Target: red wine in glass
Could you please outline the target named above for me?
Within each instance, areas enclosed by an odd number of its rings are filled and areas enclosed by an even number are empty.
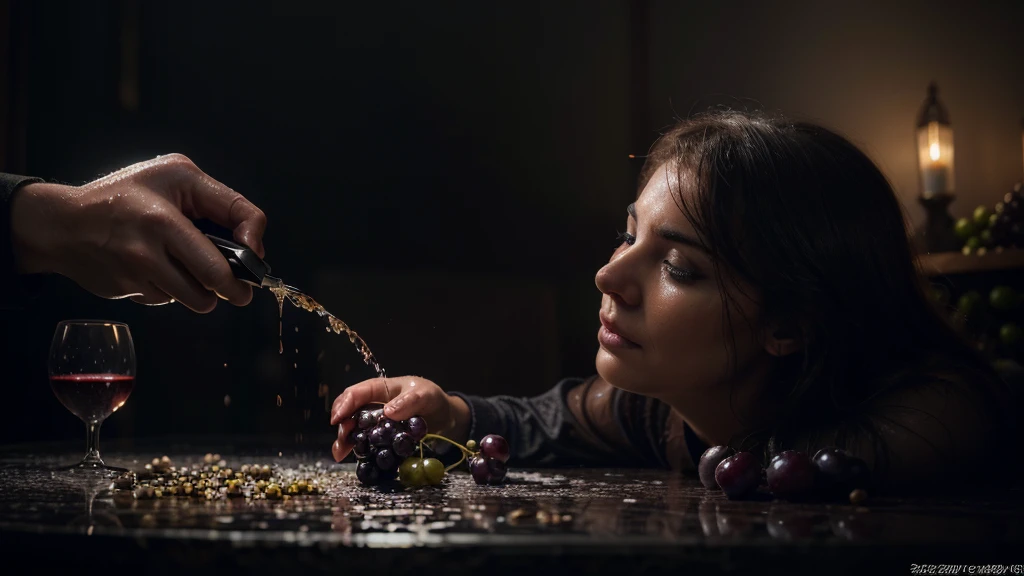
[[[66,408],[85,422],[104,420],[123,405],[129,397],[134,385],[135,376],[114,374],[73,374],[50,377],[51,386],[58,399]]]
[[[107,466],[99,455],[99,432],[102,422],[126,402],[134,387],[135,375],[135,352],[129,328],[123,323],[99,320],[95,321],[65,321],[58,324],[51,345],[48,367],[51,385],[55,395],[65,407],[83,421],[87,428],[87,453],[80,463],[62,468],[113,471],[118,472],[124,469]]]

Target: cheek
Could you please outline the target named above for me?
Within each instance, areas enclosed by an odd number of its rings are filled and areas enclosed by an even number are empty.
[[[649,326],[652,345],[648,360],[658,379],[673,382],[675,386],[700,388],[718,385],[727,379],[734,369],[732,353],[736,355],[737,368],[741,369],[751,353],[752,330],[741,312],[734,310],[729,319],[731,327],[724,325],[723,305],[719,294],[681,294],[672,302],[651,311]]]

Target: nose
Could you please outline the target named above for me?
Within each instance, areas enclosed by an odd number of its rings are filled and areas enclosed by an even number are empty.
[[[615,256],[596,273],[595,280],[596,285],[601,292],[611,297],[617,305],[633,307],[639,305],[642,300],[642,292],[638,278],[638,271],[635,265],[624,252]]]

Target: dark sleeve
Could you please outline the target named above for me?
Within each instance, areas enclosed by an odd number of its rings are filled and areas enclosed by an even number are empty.
[[[585,379],[567,377],[546,393],[532,398],[501,396],[485,398],[454,393],[468,404],[471,414],[469,437],[478,440],[488,434],[499,434],[508,440],[511,452],[510,465],[525,466],[571,466],[666,467],[664,444],[664,424],[667,417],[667,406],[654,400],[612,388],[606,384],[594,386],[596,376]]]
[[[0,173],[0,302],[5,302],[0,307],[7,307],[18,304],[20,299],[35,289],[38,278],[26,278],[18,276],[13,250],[11,234],[11,217],[10,206],[14,193],[23,185],[42,181],[41,179]]]

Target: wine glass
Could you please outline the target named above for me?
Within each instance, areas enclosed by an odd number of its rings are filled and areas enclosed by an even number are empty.
[[[48,364],[49,379],[55,395],[66,408],[81,419],[87,425],[87,453],[80,463],[61,468],[61,470],[94,470],[124,473],[125,469],[107,466],[99,455],[99,433],[102,422],[125,403],[133,388],[136,372],[135,352],[129,328],[125,323],[99,320],[69,320],[58,323],[51,345]]]

